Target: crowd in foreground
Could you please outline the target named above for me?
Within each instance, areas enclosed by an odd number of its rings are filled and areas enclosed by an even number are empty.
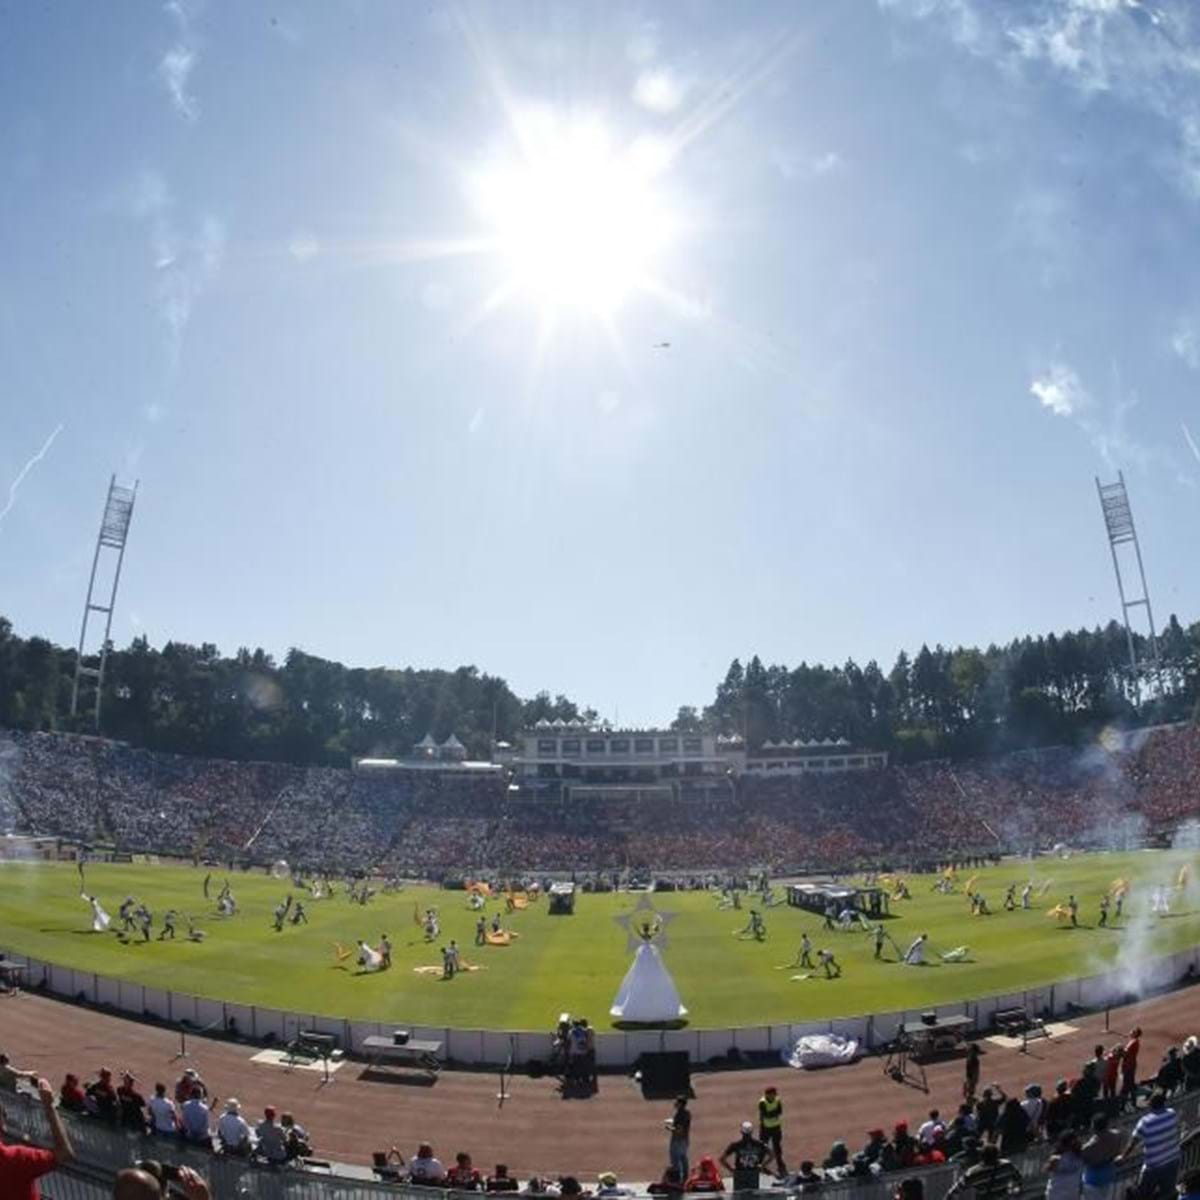
[[[1028,1084],[1019,1097],[994,1084],[982,1086],[979,1045],[969,1046],[961,1091],[951,1114],[934,1107],[915,1129],[906,1120],[866,1131],[860,1150],[839,1138],[824,1157],[788,1165],[785,1109],[775,1086],[767,1086],[758,1102],[757,1121],[743,1121],[739,1134],[719,1153],[692,1154],[692,1113],[688,1095],[679,1096],[665,1124],[667,1166],[647,1192],[667,1196],[778,1188],[793,1193],[816,1193],[831,1185],[895,1178],[898,1200],[921,1200],[921,1168],[949,1165],[956,1179],[948,1194],[991,1200],[1029,1187],[1021,1163],[1028,1150],[1043,1149],[1046,1200],[1107,1200],[1124,1162],[1139,1159],[1136,1200],[1174,1200],[1185,1145],[1200,1129],[1187,1136],[1174,1106],[1185,1093],[1200,1093],[1200,1040],[1190,1036],[1181,1047],[1168,1046],[1152,1072],[1142,1072],[1142,1032],[1138,1027],[1110,1046],[1099,1044],[1074,1078],[1058,1080],[1048,1094],[1039,1083]],[[0,1197],[37,1197],[35,1179],[72,1160],[74,1153],[60,1112],[153,1138],[157,1158],[130,1169],[152,1180],[127,1179],[128,1186],[156,1186],[155,1164],[172,1159],[172,1143],[281,1168],[303,1166],[314,1150],[308,1132],[289,1114],[267,1105],[256,1120],[234,1099],[218,1100],[194,1068],[185,1069],[172,1086],[159,1080],[147,1096],[132,1073],[101,1068],[86,1082],[69,1072],[58,1089],[0,1054]],[[612,1172],[603,1172],[590,1188],[570,1173],[535,1174],[522,1182],[501,1163],[485,1173],[463,1149],[444,1164],[430,1142],[421,1141],[408,1159],[396,1146],[374,1153],[375,1175],[384,1181],[441,1189],[561,1197],[622,1197],[636,1194]],[[48,1117],[54,1147],[46,1150],[6,1142],[3,1106],[22,1090],[38,1097]],[[192,1200],[208,1195],[202,1178],[192,1172],[183,1191]],[[1179,1192],[1193,1200],[1200,1196],[1200,1177],[1189,1174]],[[129,1200],[159,1192],[117,1192]]]

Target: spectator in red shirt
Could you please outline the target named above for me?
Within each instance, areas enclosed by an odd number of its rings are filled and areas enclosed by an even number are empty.
[[[1127,1101],[1132,1107],[1136,1107],[1137,1081],[1137,1061],[1140,1049],[1140,1040],[1142,1032],[1141,1027],[1134,1027],[1124,1049],[1124,1053],[1121,1065],[1122,1082],[1121,1099],[1123,1104]]]
[[[0,1195],[7,1200],[39,1200],[38,1178],[74,1160],[74,1152],[68,1136],[55,1107],[54,1091],[46,1080],[40,1078],[37,1082],[38,1095],[50,1125],[54,1146],[52,1150],[29,1146],[9,1144],[5,1139],[6,1128],[4,1108],[0,1105]]]
[[[68,1072],[60,1090],[60,1104],[65,1110],[80,1113],[86,1111],[86,1096],[77,1076]]]

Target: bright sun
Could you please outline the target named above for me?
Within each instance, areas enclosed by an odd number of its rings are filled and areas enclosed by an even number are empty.
[[[634,292],[652,286],[652,266],[670,242],[673,228],[669,212],[654,183],[664,161],[646,142],[620,147],[600,124],[584,123],[564,128],[549,117],[538,124],[521,130],[522,155],[517,161],[489,165],[472,180],[481,217],[494,234],[496,249],[510,273],[505,289],[521,293],[546,312],[576,307],[607,318]]]

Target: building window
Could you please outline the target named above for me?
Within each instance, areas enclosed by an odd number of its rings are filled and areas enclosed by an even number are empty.
[[[580,752],[580,739],[573,738],[563,739],[561,752],[563,756],[579,756]]]
[[[635,753],[642,754],[649,754],[654,752],[654,743],[652,738],[637,738],[634,742]]]
[[[864,764],[864,759],[861,757],[854,757],[847,759],[847,765],[850,767],[862,767]]]
[[[840,769],[845,767],[845,760],[840,758],[830,759],[827,764],[830,769]]]
[[[586,752],[590,755],[594,755],[604,754],[606,744],[603,739],[589,739],[586,743]]]
[[[698,737],[686,737],[682,739],[682,746],[684,754],[698,754],[702,752],[703,746],[702,739]]]
[[[811,759],[809,762],[809,769],[823,769],[826,764],[824,759]]]
[[[537,743],[537,751],[539,755],[555,755],[557,752],[557,739],[539,739]]]
[[[781,769],[785,766],[784,762],[776,760],[777,761],[771,761],[766,764],[766,768],[769,770],[776,770]]]
[[[660,753],[678,753],[678,738],[670,737],[672,738],[661,738],[659,741],[659,749]]]
[[[630,744],[628,738],[613,738],[610,742],[610,753],[614,754],[625,754],[629,753]]]

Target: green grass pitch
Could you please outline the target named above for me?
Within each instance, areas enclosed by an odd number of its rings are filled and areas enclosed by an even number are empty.
[[[520,935],[510,947],[473,947],[475,920],[463,893],[420,887],[375,897],[365,909],[340,895],[307,905],[311,924],[274,933],[271,913],[289,886],[260,873],[231,876],[241,913],[223,921],[201,894],[205,870],[166,866],[89,864],[86,884],[113,917],[127,892],[145,901],[158,919],[169,906],[191,913],[208,935],[204,943],[119,941],[115,934],[90,934],[90,915],[74,865],[0,863],[0,947],[47,960],[180,992],[301,1012],[394,1022],[508,1030],[549,1028],[562,1010],[589,1016],[601,1030],[609,1026],[608,1008],[632,956],[618,917],[634,909],[640,894],[579,895],[575,916],[549,916],[544,900],[503,920]],[[1103,970],[1125,952],[1167,953],[1195,944],[1200,934],[1200,892],[1173,890],[1170,917],[1147,919],[1152,886],[1174,884],[1184,862],[1198,875],[1195,852],[1143,852],[1006,863],[984,871],[959,873],[960,885],[974,873],[995,915],[972,918],[964,896],[933,894],[934,876],[909,876],[913,900],[896,902],[886,929],[902,947],[924,930],[935,952],[967,944],[971,962],[904,967],[889,946],[886,962],[873,961],[873,940],[864,933],[828,933],[817,916],[783,906],[767,909],[765,943],[736,939],[747,913],[719,909],[710,893],[658,893],[648,897],[657,910],[670,914],[664,956],[695,1027],[729,1027],[908,1009],[1030,987]],[[376,942],[386,931],[395,945],[392,970],[361,976],[335,964],[334,943]],[[789,965],[806,928],[816,947],[832,947],[844,969],[841,979],[793,980]],[[466,959],[485,968],[447,982],[414,972],[414,966],[440,964],[438,946],[456,937]],[[1124,921],[1116,928],[1096,928],[1100,895],[1119,877],[1132,883]],[[1051,884],[1032,911],[999,912],[1007,883]],[[443,929],[437,944],[427,945],[413,920],[414,907],[437,906]],[[1045,912],[1073,890],[1079,900],[1081,929],[1064,928]],[[213,898],[223,875],[214,871]],[[493,900],[487,916],[504,907]]]

